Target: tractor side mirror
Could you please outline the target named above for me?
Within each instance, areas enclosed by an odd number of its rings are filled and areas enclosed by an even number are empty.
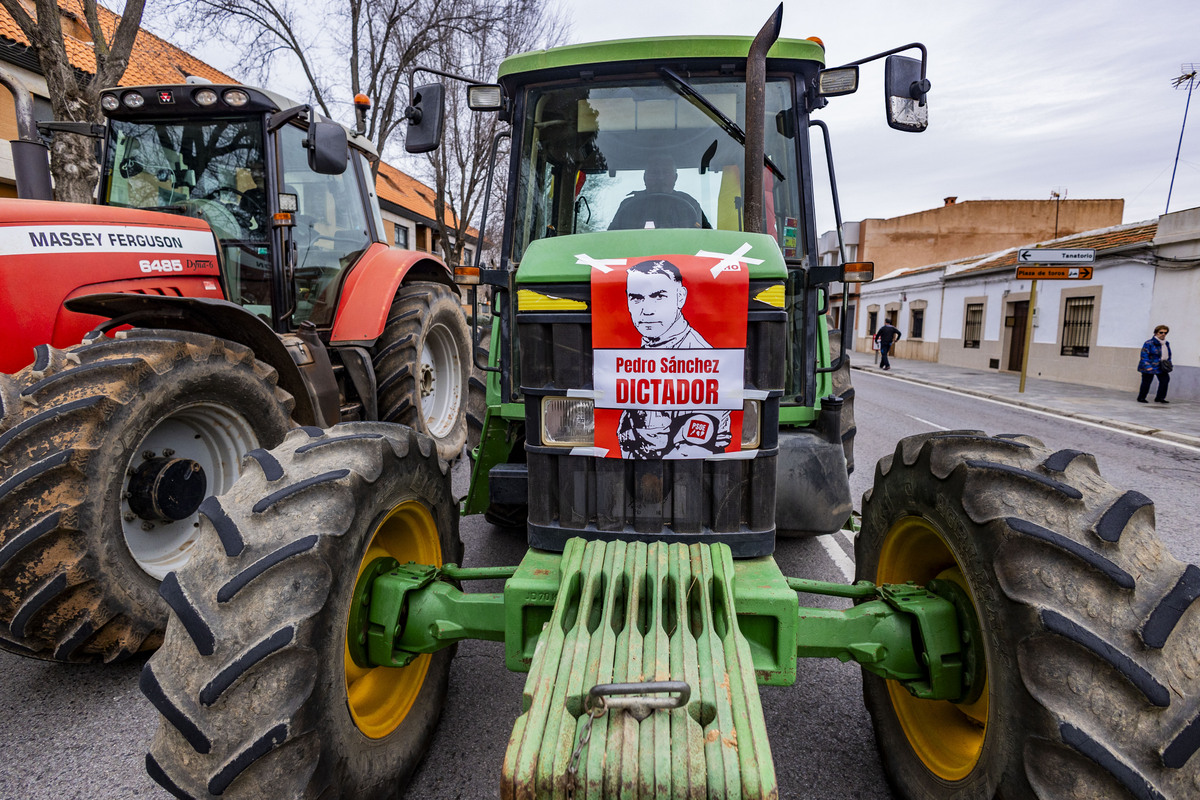
[[[435,83],[418,87],[413,91],[410,104],[405,111],[405,117],[409,123],[405,146],[407,152],[416,154],[429,152],[438,148],[441,142],[444,117],[444,86]]]
[[[926,95],[930,88],[930,82],[922,76],[922,60],[903,56],[894,55],[887,58],[885,64],[885,100],[888,125],[894,129],[911,132],[923,132],[928,126],[928,110]]]
[[[304,145],[308,152],[308,161],[310,169],[315,173],[329,175],[339,175],[344,173],[348,163],[349,155],[346,131],[341,125],[331,122],[314,120],[310,125]]]

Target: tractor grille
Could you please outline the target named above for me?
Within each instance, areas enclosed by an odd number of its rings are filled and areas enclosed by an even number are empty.
[[[777,798],[776,782],[749,646],[739,629],[734,604],[732,557],[728,546],[586,541],[578,538],[568,541],[563,558],[562,583],[552,615],[539,640],[523,698],[524,713],[517,719],[505,756],[501,786],[503,798],[567,797],[572,765],[576,766],[574,797],[737,798]],[[685,681],[692,691],[685,707],[655,710],[639,722],[630,711],[611,709],[593,720],[589,740],[576,761],[572,758],[589,715],[584,713],[585,697],[596,684]]]
[[[679,542],[685,544],[727,542],[736,558],[768,555],[774,550],[778,406],[784,383],[787,312],[752,299],[749,306],[744,381],[747,389],[768,392],[761,416],[762,441],[754,458],[743,460],[636,461],[572,455],[562,448],[544,446],[540,440],[542,396],[564,395],[571,389],[592,389],[593,358],[590,313],[519,313],[521,391],[526,401],[526,457],[530,487],[528,523],[529,544],[537,548],[560,551],[571,536],[608,540]],[[544,291],[591,304],[587,285],[565,285]],[[754,298],[773,284],[767,281],[751,281],[750,296]]]

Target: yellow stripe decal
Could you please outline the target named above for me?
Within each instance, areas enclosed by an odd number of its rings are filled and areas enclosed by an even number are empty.
[[[759,293],[754,299],[764,303],[781,309],[785,307],[785,287],[781,284],[777,284],[766,289]]]
[[[518,311],[587,311],[587,304],[582,301],[542,294],[528,289],[520,289],[518,293]]]

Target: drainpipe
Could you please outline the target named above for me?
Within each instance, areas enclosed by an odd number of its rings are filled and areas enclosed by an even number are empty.
[[[744,195],[744,231],[762,234],[765,230],[763,188],[765,124],[764,119],[765,107],[766,55],[778,37],[781,29],[783,6],[782,2],[754,39],[750,47],[747,59],[746,86],[746,125]]]
[[[53,200],[48,148],[38,135],[34,113],[32,94],[16,76],[0,67],[0,84],[6,87],[13,96],[18,134],[18,139],[10,142],[18,195],[22,199]]]

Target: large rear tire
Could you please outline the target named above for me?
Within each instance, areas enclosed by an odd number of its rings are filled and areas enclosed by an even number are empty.
[[[198,528],[198,507],[205,496],[227,490],[239,476],[242,455],[255,448],[276,445],[289,427],[293,398],[277,386],[277,374],[244,346],[195,333],[135,329],[65,350],[37,347],[35,362],[12,378],[19,391],[10,427],[0,436],[0,648],[58,661],[114,661],[159,645],[168,612],[158,593],[159,580],[188,561]]]
[[[1173,559],[1154,534],[1153,505],[1142,494],[1117,490],[1100,477],[1093,456],[1069,450],[1053,453],[1032,437],[990,437],[968,430],[910,437],[878,465],[873,489],[864,496],[862,529],[856,541],[857,578],[882,583],[949,581],[966,590],[983,639],[973,652],[987,669],[979,699],[962,703],[917,700],[897,684],[864,672],[864,696],[875,726],[887,776],[898,795],[909,800],[1019,798],[1189,798],[1200,786],[1200,603],[1200,570]]]
[[[403,788],[427,749],[445,699],[452,649],[418,657],[409,667],[361,669],[353,665],[347,647],[348,621],[356,580],[367,564],[381,556],[431,565],[460,561],[461,549],[447,463],[437,457],[432,440],[407,429],[379,423],[347,423],[325,431],[309,428],[293,431],[276,451],[256,453],[256,463],[226,496],[206,500],[200,545],[194,561],[163,584],[173,612],[164,645],[142,670],[141,689],[163,715],[146,761],[149,775],[179,798],[383,798]]]
[[[467,441],[468,382],[472,363],[472,338],[458,299],[453,290],[440,283],[416,282],[402,287],[392,305],[384,330],[371,351],[378,384],[378,407],[381,420],[406,425],[433,438],[441,458],[451,462],[461,454]]]

